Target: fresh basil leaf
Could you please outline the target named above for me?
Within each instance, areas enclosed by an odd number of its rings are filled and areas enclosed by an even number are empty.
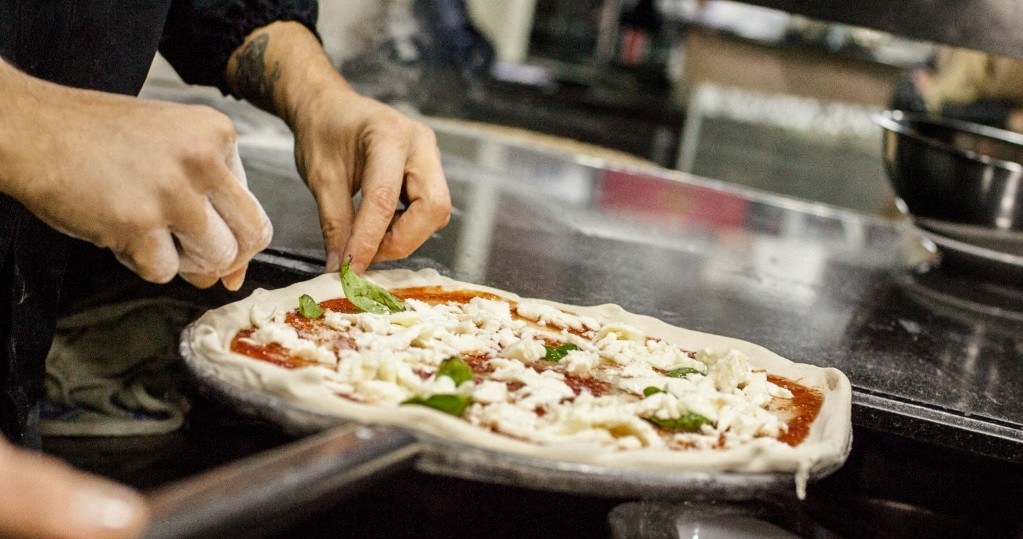
[[[653,386],[649,386],[643,389],[643,393],[644,397],[648,397],[655,394],[660,393],[666,392],[662,389]]]
[[[577,345],[569,343],[567,343],[557,347],[553,347],[546,345],[544,345],[546,353],[543,359],[557,362],[564,358],[567,354],[570,351],[579,349]]]
[[[662,419],[655,417],[648,417],[643,419],[657,426],[671,431],[682,432],[697,432],[702,425],[712,423],[709,419],[699,414],[689,412],[677,418],[666,419]]]
[[[459,357],[452,357],[442,361],[436,373],[437,377],[443,376],[447,376],[453,380],[456,387],[466,381],[472,380],[473,376],[473,370]]]
[[[299,299],[299,313],[307,319],[317,319],[323,316],[324,311],[311,296],[307,294],[302,294]]]
[[[420,405],[429,407],[449,414],[455,416],[461,416],[472,399],[468,396],[453,394],[436,394],[426,398],[417,396],[409,399],[401,403],[403,405]]]
[[[679,378],[683,378],[690,374],[697,374],[704,375],[704,373],[697,369],[689,367],[683,367],[672,370],[665,375],[669,377]]]
[[[405,307],[403,303],[384,288],[361,277],[351,270],[351,258],[343,264],[341,271],[341,279],[342,287],[346,297],[355,305],[362,310],[374,314],[386,314],[404,311]]]

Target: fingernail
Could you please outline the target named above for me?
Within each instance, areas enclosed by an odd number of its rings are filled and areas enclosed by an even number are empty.
[[[208,288],[216,284],[218,278],[201,275],[181,273],[180,275],[183,280],[196,287],[202,289]]]
[[[336,252],[333,251],[328,254],[325,269],[326,272],[334,272],[340,270],[340,255]]]
[[[75,495],[69,515],[74,527],[81,530],[111,531],[127,529],[136,526],[143,517],[143,503],[139,495],[128,489],[114,486],[88,486],[78,491]]]
[[[231,291],[238,291],[244,282],[246,271],[240,271],[229,275],[222,277],[222,282],[227,289]]]

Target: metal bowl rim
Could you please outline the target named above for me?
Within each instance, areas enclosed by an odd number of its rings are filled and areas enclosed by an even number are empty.
[[[1023,256],[1016,255],[995,250],[954,239],[938,233],[918,227],[915,227],[917,233],[938,246],[939,251],[943,249],[952,251],[960,254],[964,254],[987,261],[1014,266],[1018,268],[1023,268]]]
[[[889,110],[875,114],[873,120],[884,129],[915,140],[942,151],[971,159],[987,165],[994,166],[1014,172],[1023,172],[1023,164],[994,157],[969,150],[958,148],[922,134],[903,123],[902,119],[929,123],[976,135],[987,137],[1019,146],[1023,151],[1023,135],[1000,129],[964,121],[946,118],[938,118],[931,115],[894,110]]]

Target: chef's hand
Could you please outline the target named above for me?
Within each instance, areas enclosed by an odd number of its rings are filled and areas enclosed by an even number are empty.
[[[137,537],[141,532],[146,521],[147,511],[142,498],[134,491],[103,479],[82,473],[55,459],[15,448],[0,438],[0,537],[11,537],[67,539],[107,539]]]
[[[244,174],[236,151],[234,126],[226,116],[206,107],[151,101],[54,85],[25,75],[0,61],[0,83],[5,89],[0,107],[0,133],[5,134],[0,165],[0,191],[7,192],[54,229],[112,250],[120,261],[147,280],[162,283],[179,274],[198,286],[210,286],[220,279],[233,290],[241,285],[249,258],[269,244],[272,228],[266,214],[244,184]]]
[[[428,239],[435,230],[447,224],[450,213],[450,199],[433,131],[422,124],[411,120],[389,107],[346,90],[339,84],[336,92],[324,93],[295,123],[297,165],[318,202],[321,226],[328,258],[327,271],[337,270],[344,259],[351,255],[356,272],[360,272],[372,261],[385,261],[406,257]],[[353,210],[353,194],[362,190],[358,213]],[[408,197],[402,213],[395,213],[402,194]]]
[[[302,24],[281,21],[254,31],[232,56],[228,66],[228,82],[234,93],[283,118],[296,134],[295,156],[298,169],[317,200],[327,256],[327,271],[334,271],[351,255],[355,271],[360,272],[372,261],[384,261],[406,257],[449,221],[451,202],[434,134],[430,128],[381,103],[356,94],[339,75],[313,35]],[[356,213],[352,199],[359,190],[363,195]],[[398,211],[401,197],[405,196],[403,211]]]

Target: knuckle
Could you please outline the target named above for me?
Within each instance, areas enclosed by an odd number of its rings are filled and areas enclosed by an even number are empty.
[[[97,245],[120,251],[128,251],[137,238],[144,237],[153,230],[157,230],[166,225],[166,220],[161,207],[156,204],[140,204],[130,208],[123,207],[112,209],[109,218],[107,230],[99,238]]]
[[[366,137],[367,141],[371,145],[382,141],[392,140],[397,137],[407,140],[411,132],[409,119],[397,111],[388,108],[386,111],[375,116],[367,131]]]
[[[224,114],[209,107],[201,105],[195,105],[196,109],[200,114],[194,121],[198,128],[194,131],[196,135],[182,151],[182,160],[190,176],[200,178],[206,181],[224,176],[220,171],[227,167],[237,139],[236,129],[230,118]]]
[[[170,281],[177,273],[177,267],[171,268],[149,257],[145,256],[128,255],[132,262],[131,266],[136,273],[142,278],[147,281],[159,284],[164,284]]]
[[[400,186],[390,185],[379,185],[371,188],[364,193],[364,197],[363,204],[367,205],[369,210],[379,215],[390,215],[395,211],[400,195]]]
[[[203,119],[213,133],[219,135],[233,143],[236,136],[236,128],[229,116],[207,105],[195,105],[196,109],[203,117]]]
[[[111,209],[111,218],[118,229],[130,229],[134,228],[140,231],[153,227],[158,223],[160,217],[163,213],[159,203],[151,199],[142,203],[130,204],[120,204]]]
[[[403,241],[395,241],[387,251],[386,256],[392,259],[404,258],[412,254],[419,246],[422,243],[410,240],[405,240]]]
[[[449,224],[452,207],[450,198],[446,197],[442,199],[431,199],[426,201],[426,206],[427,214],[430,218],[432,222],[437,223],[442,227]]]
[[[223,154],[219,152],[207,145],[195,144],[189,148],[184,157],[184,162],[190,178],[198,180],[204,184],[212,183],[225,176],[219,170],[227,167]]]
[[[350,228],[340,220],[330,219],[321,220],[321,231],[324,238],[328,243],[332,243],[334,241],[344,241],[350,232]]]
[[[450,210],[448,213],[444,214],[442,218],[437,221],[438,224],[437,228],[438,230],[447,227],[450,223],[451,217]]]
[[[404,258],[412,254],[425,240],[406,235],[400,236],[388,234],[376,255],[376,259],[380,261],[387,260],[392,260]]]
[[[253,248],[257,251],[261,251],[269,246],[272,241],[274,233],[274,229],[272,224],[269,220],[265,220],[260,231],[257,235],[255,242],[253,244]]]
[[[419,139],[425,144],[432,147],[437,145],[437,140],[436,135],[432,128],[424,124],[416,122],[415,127],[418,140]]]
[[[169,282],[179,272],[180,259],[169,236],[165,236],[160,232],[153,230],[133,236],[132,240],[125,243],[124,247],[115,251],[118,259],[145,280],[161,284]]]
[[[396,131],[407,131],[410,123],[410,120],[404,115],[389,107],[380,115],[378,121],[382,127]]]
[[[236,257],[240,254],[247,256],[264,249],[271,243],[273,236],[273,226],[269,219],[261,215],[256,222],[252,223],[244,232],[239,234],[237,238],[238,250]]]
[[[234,263],[239,254],[239,246],[235,241],[229,242],[222,242],[212,249],[209,255],[209,264],[213,270],[220,271],[224,270]]]

